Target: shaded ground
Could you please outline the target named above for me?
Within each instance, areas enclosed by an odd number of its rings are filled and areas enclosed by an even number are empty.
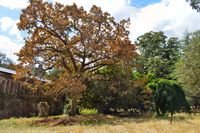
[[[105,124],[114,124],[114,121],[118,121],[116,119],[116,117],[114,117],[107,115],[92,115],[90,116],[76,116],[74,117],[70,116],[60,117],[56,117],[44,119],[38,120],[34,122],[35,125],[44,126],[52,126],[69,125],[78,125],[76,124],[84,125],[88,125]]]
[[[185,114],[179,114],[175,116],[174,121],[171,126],[167,117],[160,119],[150,116],[146,116],[138,118],[117,117],[113,116],[106,115],[86,116],[75,116],[77,117],[60,116],[52,117],[47,119],[35,118],[23,118],[17,119],[13,118],[5,120],[0,120],[0,133],[200,133],[200,115],[193,116]]]

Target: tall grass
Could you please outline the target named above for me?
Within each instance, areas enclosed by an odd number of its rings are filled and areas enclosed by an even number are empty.
[[[129,118],[123,118],[115,117],[115,119],[113,119],[113,123],[109,124],[105,124],[87,125],[79,125],[79,124],[68,126],[54,126],[56,127],[49,126],[45,126],[35,127],[31,124],[36,120],[40,118],[20,119],[16,119],[14,118],[6,120],[0,120],[0,133],[200,133],[200,115],[194,116],[178,114],[178,115],[174,117],[174,121],[172,125],[170,125],[169,121],[166,119],[151,118],[145,119],[146,118],[141,119]],[[112,117],[114,116],[109,116]]]

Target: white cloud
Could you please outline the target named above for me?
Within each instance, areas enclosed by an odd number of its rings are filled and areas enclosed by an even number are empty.
[[[17,24],[19,20],[13,20],[12,18],[8,17],[3,17],[1,18],[0,19],[0,29],[5,32],[8,32],[9,35],[11,35],[15,36],[17,42],[18,41],[22,41],[22,38],[20,32],[17,28],[17,25],[15,24]]]
[[[15,22],[12,18],[8,17],[2,17],[4,18],[0,18],[0,26],[3,31],[5,31],[12,27],[15,23]]]
[[[16,54],[15,56],[14,53],[19,52],[19,51],[21,48],[23,46],[14,42],[8,37],[0,35],[0,52],[4,53],[14,61],[18,60],[17,59],[17,58]]]
[[[200,22],[199,24],[200,17],[200,13],[197,13],[196,10],[193,10],[188,3],[184,0],[164,0],[159,3],[152,4],[142,8],[140,8],[138,13],[136,13],[136,17],[131,18],[132,21],[130,29],[131,31],[131,38],[134,39],[143,34],[146,32],[153,30],[154,31],[164,31],[168,36],[172,36],[181,37],[186,30],[187,30],[191,32],[200,29]]]
[[[168,36],[172,36],[181,37],[186,30],[191,32],[200,29],[200,22],[199,24],[200,17],[200,13],[198,13],[190,7],[189,3],[186,2],[186,0],[161,0],[163,1],[157,3],[151,4],[145,7],[139,8],[134,7],[130,5],[130,0],[83,0],[85,1],[77,0],[51,0],[55,2],[59,2],[65,4],[70,4],[75,3],[79,6],[83,6],[86,10],[89,10],[93,4],[94,4],[101,7],[103,11],[107,11],[110,13],[118,20],[130,17],[131,21],[130,31],[131,35],[130,36],[132,40],[135,40],[138,36],[143,34],[152,30],[155,31],[164,31]]]
[[[75,3],[80,6],[82,6],[87,10],[89,10],[94,4],[101,7],[104,11],[109,11],[110,13],[114,13],[118,11],[122,8],[129,5],[130,4],[130,0],[51,0],[54,2],[59,2],[65,4],[71,4]]]
[[[28,0],[0,0],[0,6],[6,7],[12,9],[18,9],[25,8],[28,4]]]
[[[71,4],[75,3],[79,6],[83,6],[87,10],[89,10],[93,4],[102,7],[103,11],[107,11],[113,15],[117,20],[130,17],[131,19],[131,25],[130,29],[131,33],[131,38],[136,38],[140,35],[151,30],[158,31],[160,30],[165,32],[167,35],[176,36],[180,37],[183,33],[186,30],[190,31],[194,31],[200,28],[200,22],[199,24],[200,17],[200,13],[198,13],[190,7],[186,0],[163,0],[159,3],[152,4],[145,7],[140,8],[136,8],[130,5],[131,0],[74,0],[49,0],[47,1],[59,2],[65,4]],[[12,9],[25,8],[28,4],[28,0],[18,0],[17,2],[13,2],[13,0],[0,0],[0,6],[8,7],[8,8]],[[4,20],[4,24],[1,24],[1,29],[4,30],[10,28],[9,34],[16,35],[19,39],[20,37],[16,27],[12,25],[12,28],[8,27],[13,24],[13,20],[7,18]]]
[[[110,13],[112,15],[118,20],[122,19],[126,19],[131,16],[132,13],[137,12],[137,8],[130,6],[131,0],[51,0],[54,2],[60,2],[58,3],[73,5],[71,4],[75,3],[79,6],[83,6],[85,10],[89,11],[90,9],[93,5],[98,5],[96,6],[101,7],[104,12],[106,11]]]

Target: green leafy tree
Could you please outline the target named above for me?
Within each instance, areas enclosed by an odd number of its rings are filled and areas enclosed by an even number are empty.
[[[87,85],[88,89],[84,94],[82,100],[81,106],[88,108],[94,108],[98,109],[99,112],[106,113],[111,113],[109,109],[113,109],[117,114],[117,110],[120,109],[127,111],[134,108],[143,111],[146,109],[145,106],[145,99],[147,96],[144,86],[145,80],[141,78],[133,79],[133,77],[130,77],[130,74],[124,73],[123,69],[115,67],[109,67],[99,70],[100,76],[99,76],[95,79],[88,81]]]
[[[146,33],[138,38],[137,40],[137,44],[139,47],[139,48],[141,55],[139,58],[138,63],[141,64],[142,64],[142,66],[140,70],[143,73],[147,74],[148,72],[153,73],[156,77],[160,78],[161,77],[169,77],[170,73],[171,74],[175,67],[174,67],[177,60],[179,56],[180,48],[180,41],[176,38],[172,37],[168,39],[167,38],[164,34],[163,32],[155,32],[151,31],[151,32]]]
[[[162,114],[163,115],[168,112],[171,114],[171,118],[170,123],[172,123],[172,118],[174,113],[182,109],[183,108],[188,112],[190,111],[190,107],[186,99],[185,94],[180,85],[178,85],[175,81],[163,79],[160,79],[157,84],[157,90],[155,91],[154,100],[155,105],[155,109],[158,115]]]
[[[14,64],[12,60],[5,55],[7,54],[1,53],[0,54],[0,67],[6,67],[4,68],[14,69],[13,63]]]
[[[194,10],[195,8],[199,13],[200,9],[200,0],[185,0],[191,3],[190,4]]]
[[[200,72],[200,63],[199,59],[200,55],[200,31],[198,31],[191,34],[190,35],[190,40],[187,42],[189,43],[186,47],[182,56],[179,62],[177,63],[176,72],[178,79],[178,80],[183,86],[188,96],[191,97],[198,98],[200,95],[200,76],[199,78]]]
[[[184,52],[184,49],[189,45],[192,39],[191,37],[192,35],[193,34],[188,31],[186,31],[183,35],[182,39],[181,40],[181,48],[180,46],[181,51],[181,55],[180,55],[181,57]]]

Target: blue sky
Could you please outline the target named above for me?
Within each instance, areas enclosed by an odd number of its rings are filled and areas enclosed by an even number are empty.
[[[131,0],[131,5],[132,5],[139,8],[146,6],[150,4],[152,4],[160,2],[160,0]]]
[[[181,38],[181,37],[186,30],[191,32],[200,29],[200,22],[199,24],[200,17],[200,13],[197,13],[195,9],[194,11],[185,0],[49,0],[47,1],[58,2],[65,4],[71,4],[75,2],[78,6],[83,6],[88,11],[93,4],[101,7],[103,11],[107,11],[118,20],[129,17],[131,21],[130,29],[130,39],[133,41],[139,36],[149,31],[164,31],[167,36],[173,36]],[[28,0],[0,0],[0,52],[6,53],[7,55],[15,61],[17,60],[17,57],[13,54],[19,51],[24,44],[23,38],[24,34],[18,30],[16,24],[19,20],[21,9],[25,8],[28,4]]]

